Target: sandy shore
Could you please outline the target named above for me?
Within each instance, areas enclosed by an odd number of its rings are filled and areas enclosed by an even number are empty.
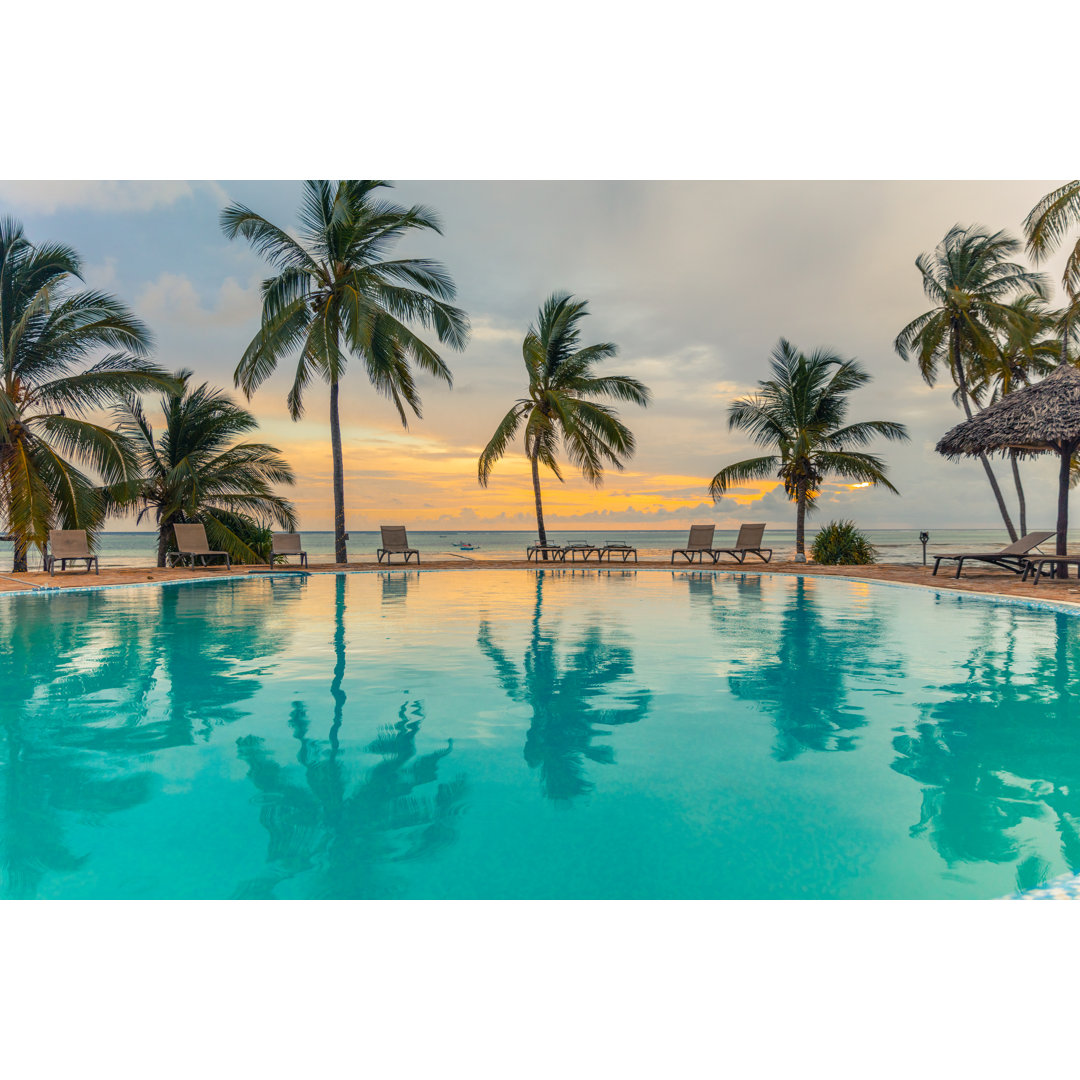
[[[720,573],[741,570],[760,573],[789,574],[856,578],[932,586],[939,589],[987,593],[1080,603],[1080,580],[1074,576],[1064,581],[1044,578],[1038,586],[1021,582],[1015,574],[990,568],[965,567],[964,576],[958,580],[944,567],[935,578],[928,567],[893,564],[880,564],[862,567],[826,567],[788,562],[759,563],[742,566],[726,562],[716,566],[678,563],[673,568],[667,559],[642,559],[637,565],[637,569],[692,570]],[[196,569],[104,568],[99,575],[72,569],[53,577],[41,572],[14,574],[0,571],[0,594],[34,593],[42,587],[64,588],[147,583],[265,572],[266,567],[240,566],[229,571],[215,567]],[[537,569],[537,564],[519,560],[455,559],[425,559],[419,569],[451,569],[469,572],[515,569]],[[309,573],[331,573],[341,570],[386,570],[372,558],[341,565],[311,564]],[[554,569],[597,571],[597,564],[591,561],[587,564],[554,564]],[[634,563],[623,564],[616,560],[613,564],[603,563],[602,570],[635,569]],[[405,569],[399,561],[391,569]],[[407,569],[417,569],[414,561]]]

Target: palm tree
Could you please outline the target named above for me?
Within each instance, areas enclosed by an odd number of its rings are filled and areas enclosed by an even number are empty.
[[[773,477],[782,479],[787,496],[797,504],[796,535],[796,561],[805,562],[804,531],[806,511],[812,507],[823,479],[829,473],[861,483],[880,484],[897,494],[886,476],[886,466],[878,456],[844,448],[866,446],[878,435],[890,440],[907,440],[907,430],[901,423],[879,420],[845,424],[849,394],[871,380],[869,374],[854,360],[845,360],[822,348],[807,356],[781,338],[771,357],[772,379],[759,381],[757,394],[730,403],[728,428],[746,430],[757,445],[775,448],[776,453],[737,462],[720,470],[710,483],[710,493],[717,502],[732,485]]]
[[[1070,226],[1080,226],[1080,181],[1074,180],[1049,193],[1032,209],[1024,223],[1028,252],[1037,264],[1050,255],[1060,244]],[[1062,279],[1062,285],[1068,297],[1068,303],[1061,314],[1060,324],[1063,359],[1068,355],[1068,343],[1071,330],[1075,328],[1080,317],[1080,232],[1067,259]]]
[[[140,404],[134,397],[115,410],[121,433],[136,447],[137,478],[109,489],[110,503],[114,509],[137,505],[139,521],[152,512],[158,527],[158,566],[164,566],[171,530],[176,523],[197,521],[204,524],[211,546],[228,552],[235,561],[262,562],[250,542],[252,532],[268,517],[288,529],[297,527],[294,505],[273,492],[272,484],[293,484],[296,477],[275,446],[231,441],[258,426],[254,416],[205,383],[192,388],[190,371],[182,370],[176,374],[177,387],[160,398],[165,428],[157,438]]]
[[[146,358],[150,333],[118,299],[104,292],[78,289],[73,283],[81,280],[79,256],[69,247],[51,243],[35,246],[25,238],[21,225],[9,217],[0,219],[0,528],[14,538],[14,572],[25,572],[31,545],[44,552],[50,527],[86,529],[92,544],[104,518],[104,502],[97,482],[82,469],[89,466],[108,485],[130,478],[133,467],[133,453],[119,434],[84,418],[85,413],[113,404],[127,394],[170,386],[169,376]],[[116,350],[91,363],[94,354],[102,349]]]
[[[406,405],[418,418],[422,415],[411,364],[452,384],[451,374],[440,356],[409,328],[410,323],[434,329],[439,341],[461,350],[468,339],[468,319],[464,312],[446,302],[455,296],[455,286],[442,264],[426,259],[387,260],[386,255],[397,240],[412,230],[442,230],[435,212],[424,206],[405,207],[375,197],[376,190],[393,185],[377,180],[305,181],[298,239],[241,204],[233,204],[222,212],[221,225],[226,237],[244,236],[277,269],[276,275],[262,282],[262,325],[235,369],[234,380],[249,398],[285,357],[295,353],[298,362],[287,402],[294,421],[304,414],[304,391],[316,376],[329,383],[335,525],[335,560],[346,563],[344,481],[339,412],[339,384],[350,356],[361,361],[375,390],[394,401],[403,425],[407,427]]]
[[[973,414],[968,375],[979,362],[992,360],[997,350],[995,334],[1007,330],[1012,317],[1008,300],[1029,291],[1045,297],[1044,277],[1008,259],[1017,251],[1020,243],[1002,231],[991,234],[981,226],[961,227],[955,224],[932,253],[922,253],[914,262],[922,275],[924,291],[935,305],[902,329],[893,346],[905,362],[914,356],[926,384],[933,386],[940,366],[946,366],[957,388],[960,403],[969,420]],[[1018,537],[987,455],[979,455],[1010,537],[1014,540]]]
[[[650,402],[650,390],[638,380],[624,375],[595,376],[594,365],[617,354],[617,345],[608,343],[580,346],[580,321],[588,314],[586,301],[565,293],[554,293],[547,299],[524,337],[522,351],[528,379],[528,397],[516,400],[478,459],[478,480],[486,488],[495,463],[503,457],[524,421],[524,445],[531,467],[539,541],[546,543],[538,466],[545,465],[562,483],[563,477],[556,459],[560,438],[567,456],[593,486],[601,486],[605,465],[620,470],[636,448],[633,434],[619,419],[614,409],[598,399],[624,400],[644,407]]]
[[[991,358],[979,360],[974,370],[970,390],[971,398],[980,409],[993,404],[1012,391],[1031,384],[1034,379],[1044,376],[1054,369],[1061,357],[1061,344],[1051,336],[1057,323],[1057,316],[1047,309],[1044,299],[1034,294],[1027,294],[1008,304],[1011,316],[996,337],[997,350]],[[1020,535],[1027,535],[1026,500],[1020,477],[1017,450],[1010,450],[1010,462],[1018,499]]]

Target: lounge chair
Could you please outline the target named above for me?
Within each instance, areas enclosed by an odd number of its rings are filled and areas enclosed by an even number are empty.
[[[590,543],[586,542],[579,542],[565,545],[563,552],[562,561],[565,562],[568,557],[571,562],[576,562],[577,555],[581,554],[583,561],[588,561],[590,555],[596,552],[599,560],[599,549]]]
[[[701,562],[707,553],[714,563],[717,559],[712,547],[715,525],[710,524],[706,525],[691,525],[688,540],[685,549],[673,549],[671,555],[671,563],[674,564],[676,554],[682,554],[688,562],[693,562],[696,554],[697,561]]]
[[[377,557],[380,564],[385,556],[388,563],[392,554],[404,554],[406,564],[414,554],[418,565],[420,561],[418,549],[409,547],[406,526],[381,526],[382,547],[377,549]]]
[[[176,551],[167,553],[166,560],[167,567],[187,559],[194,570],[196,558],[200,559],[203,566],[207,565],[206,559],[211,556],[218,556],[224,558],[227,569],[231,569],[231,559],[227,552],[209,549],[205,529],[201,523],[173,525],[177,547]]]
[[[985,562],[1022,575],[1027,567],[1026,555],[1056,536],[1056,531],[1030,533],[997,552],[972,552],[941,554],[936,554],[933,575],[937,574],[940,563],[944,560],[954,560],[958,563],[955,577],[959,578],[965,561],[976,561]]]
[[[741,564],[748,554],[754,554],[764,562],[770,562],[773,549],[763,549],[761,544],[766,525],[762,524],[741,524],[739,532],[734,547],[730,549],[714,549],[712,553],[714,563],[718,561],[720,554],[728,554],[732,556]]]
[[[302,550],[300,533],[284,533],[274,532],[272,536],[271,564],[276,556],[299,556],[301,567],[307,567],[308,559],[306,551]]]
[[[537,542],[527,548],[527,561],[538,560],[542,554],[546,558],[549,553],[554,561],[562,558],[564,554],[563,545]]]
[[[629,556],[633,555],[635,563],[638,561],[637,549],[624,542],[610,541],[603,546],[599,551],[598,556],[598,561],[603,561],[605,554],[610,564],[613,555],[617,554],[621,556],[622,562],[626,562]]]
[[[66,568],[66,561],[86,561],[86,573],[89,573],[93,564],[95,574],[99,574],[98,557],[90,551],[85,530],[49,530],[49,551],[45,560],[45,567],[52,577],[54,573],[56,560],[60,560],[62,573]]]

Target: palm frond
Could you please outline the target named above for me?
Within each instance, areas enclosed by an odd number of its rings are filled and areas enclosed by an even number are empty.
[[[493,467],[503,456],[516,435],[523,419],[531,407],[529,402],[518,401],[506,414],[480,455],[478,461],[478,481],[482,487],[487,487]]]
[[[741,461],[725,467],[714,476],[709,485],[709,492],[714,501],[718,501],[730,488],[750,481],[770,478],[775,479],[781,464],[781,459],[774,454]]]

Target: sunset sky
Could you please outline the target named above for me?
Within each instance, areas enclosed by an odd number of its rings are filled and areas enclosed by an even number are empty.
[[[892,349],[897,330],[927,307],[913,259],[934,247],[951,225],[977,223],[1018,234],[1027,210],[1061,180],[1018,182],[398,182],[391,198],[433,206],[443,220],[444,235],[419,234],[397,253],[438,258],[451,270],[474,331],[465,352],[444,354],[455,376],[454,389],[422,380],[424,416],[403,431],[392,405],[373,393],[357,363],[342,385],[347,527],[360,531],[392,519],[419,528],[534,528],[530,481],[520,445],[498,466],[488,490],[476,484],[476,457],[511,402],[526,389],[520,341],[540,302],[555,289],[589,299],[585,341],[615,341],[620,353],[605,369],[640,377],[655,394],[651,408],[621,410],[639,440],[636,457],[597,491],[568,469],[565,483],[545,481],[545,511],[549,527],[682,528],[690,522],[760,520],[790,528],[794,512],[774,483],[738,490],[714,508],[706,492],[717,469],[754,452],[742,436],[727,431],[726,405],[767,375],[767,356],[781,335],[805,350],[824,345],[863,361],[874,381],[852,399],[852,419],[895,419],[909,425],[910,445],[881,444],[900,495],[827,483],[815,520],[849,516],[865,527],[997,526],[1001,523],[978,463],[949,464],[932,451],[939,435],[962,418],[945,383],[929,389]],[[22,220],[30,240],[70,243],[83,256],[88,284],[118,293],[152,329],[160,362],[232,390],[232,370],[259,323],[258,285],[268,268],[243,241],[225,241],[217,224],[221,207],[237,199],[285,227],[294,227],[300,182],[19,182],[0,183],[0,212]],[[261,438],[280,446],[299,475],[293,497],[306,530],[332,527],[327,387],[312,387],[305,419],[294,424],[284,408],[291,368],[287,366],[259,389],[249,406],[261,422]],[[1039,461],[1025,465],[1032,528],[1052,522],[1057,465]],[[1058,261],[1046,267],[1057,284]]]

